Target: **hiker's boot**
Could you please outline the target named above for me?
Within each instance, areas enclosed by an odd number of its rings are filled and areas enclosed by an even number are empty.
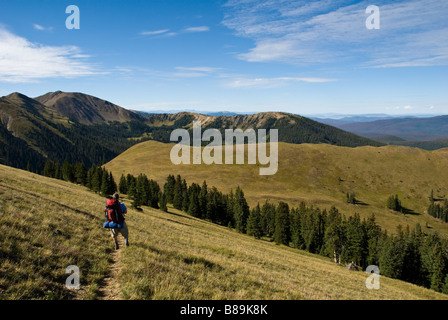
[[[116,250],[120,249],[119,248],[118,242],[114,242],[114,249]]]

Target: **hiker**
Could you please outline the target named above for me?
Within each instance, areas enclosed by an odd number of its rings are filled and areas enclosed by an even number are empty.
[[[125,239],[125,245],[129,247],[128,234],[128,229],[125,220],[124,216],[127,212],[127,208],[123,203],[119,201],[119,196],[116,192],[112,197],[113,198],[106,201],[106,207],[105,211],[107,215],[109,211],[108,220],[115,222],[122,226],[118,228],[110,228],[111,234],[114,241],[114,246],[115,250],[119,250],[118,239],[117,239],[119,232]]]

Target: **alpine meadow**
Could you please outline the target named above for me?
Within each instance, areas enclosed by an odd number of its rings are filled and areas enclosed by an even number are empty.
[[[414,301],[448,300],[448,19],[448,2],[432,0],[334,1],[304,0],[116,1],[96,0],[65,3],[37,0],[3,1],[0,12],[0,307],[11,307],[13,312],[56,312],[46,300],[63,301],[64,313],[95,301],[100,312],[114,316],[135,311],[136,303],[148,314],[160,314],[169,319],[192,317],[261,317],[275,319],[307,315],[304,308],[333,315],[353,314],[353,308],[367,302],[357,316],[388,314],[378,301],[406,300],[411,304],[395,305],[399,311],[434,310]],[[38,299],[37,303],[22,308],[15,303]],[[125,299],[129,306],[114,303]]]

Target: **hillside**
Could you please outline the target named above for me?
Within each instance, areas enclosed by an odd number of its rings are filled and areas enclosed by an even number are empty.
[[[303,144],[299,145],[283,143],[279,143],[279,171],[273,176],[260,176],[258,165],[173,165],[170,160],[170,151],[174,144],[165,144],[149,141],[134,146],[110,162],[105,166],[118,178],[122,174],[130,173],[136,175],[143,172],[163,185],[168,174],[179,174],[190,183],[195,182],[201,185],[205,179],[209,186],[214,186],[226,193],[239,186],[243,189],[251,207],[268,199],[275,202],[282,200],[297,208],[301,200],[321,208],[329,208],[333,204],[345,214],[357,213],[366,218],[374,213],[379,224],[394,233],[399,224],[412,226],[419,223],[439,231],[448,236],[448,225],[437,221],[425,213],[429,203],[428,198],[432,189],[437,198],[444,199],[448,193],[448,172],[440,169],[448,166],[448,154],[446,149],[427,151],[414,148],[393,146],[348,148],[322,144]],[[413,214],[402,214],[386,209],[386,200],[392,194],[398,194],[403,204]],[[346,204],[346,192],[354,192],[361,203],[357,205]]]
[[[115,280],[119,289],[112,298],[135,299],[358,299],[447,299],[445,295],[400,281],[381,277],[381,290],[369,290],[365,288],[366,273],[359,271],[349,271],[327,259],[298,250],[253,238],[202,220],[196,219],[169,207],[169,214],[144,207],[141,212],[130,209],[127,218],[130,231],[131,246],[120,251],[119,261],[112,261],[111,244],[108,232],[101,227],[103,217],[102,210],[104,199],[80,186],[48,178],[0,165],[0,199],[2,206],[0,213],[0,299],[92,299],[101,298],[101,293],[107,291],[105,278],[110,277],[109,270],[117,270]],[[76,292],[67,290],[64,286],[66,278],[65,268],[70,265],[79,265],[81,273],[81,289]]]

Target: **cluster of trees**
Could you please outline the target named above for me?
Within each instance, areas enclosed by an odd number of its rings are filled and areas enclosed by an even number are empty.
[[[235,191],[227,195],[217,190],[215,187],[209,188],[205,180],[201,186],[193,182],[189,187],[185,180],[179,176],[169,175],[163,189],[163,194],[164,198],[167,203],[172,203],[174,208],[184,211],[193,216],[198,218],[205,219],[218,224],[235,228],[239,231],[245,233],[246,231],[247,220],[249,215],[249,208],[242,189],[238,187]]]
[[[427,210],[429,215],[430,215],[444,222],[448,222],[448,202],[446,199],[441,203],[436,203],[436,199],[434,197],[433,191],[431,191],[430,202],[430,204]]]
[[[161,192],[159,184],[155,180],[149,179],[145,174],[141,174],[137,177],[127,173],[127,176],[122,175],[119,182],[118,189],[120,193],[128,195],[132,200],[132,207],[139,208],[143,205],[158,209],[160,208],[165,211],[167,211],[166,202]]]
[[[395,211],[399,211],[399,212],[403,211],[403,206],[402,208],[401,202],[398,197],[398,195],[391,195],[388,199],[386,203],[387,208]]]
[[[86,168],[84,164],[80,162],[73,164],[71,164],[65,159],[62,165],[57,161],[47,160],[44,167],[43,171],[43,175],[49,177],[67,181],[74,183],[77,183],[83,185],[87,185],[87,172]]]

